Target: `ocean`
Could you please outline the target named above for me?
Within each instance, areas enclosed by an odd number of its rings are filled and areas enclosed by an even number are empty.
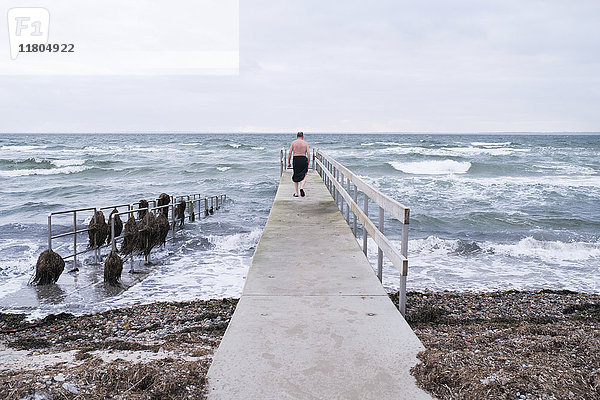
[[[253,253],[269,214],[279,181],[279,153],[296,136],[292,134],[198,134],[0,135],[0,312],[27,312],[32,318],[58,312],[86,313],[152,301],[177,301],[240,296]],[[565,289],[599,294],[600,288],[600,135],[439,135],[413,134],[305,134],[311,147],[323,150],[383,192],[410,208],[408,290],[490,291],[512,289]],[[102,266],[93,264],[91,253],[80,258],[79,272],[69,272],[71,261],[53,289],[28,287],[38,255],[47,247],[47,217],[49,212],[88,207],[101,207],[155,198],[162,192],[175,195],[198,193],[205,195],[227,194],[227,202],[213,215],[188,224],[166,248],[152,253],[153,264],[126,290],[102,290]],[[398,287],[398,273],[387,261],[384,266],[384,286],[392,290]],[[400,223],[388,217],[385,222],[386,235],[400,247]],[[73,241],[56,239],[54,249],[61,254],[71,254]],[[73,221],[55,222],[54,233],[69,231]],[[376,246],[369,242],[369,257],[376,266]],[[77,222],[83,227],[92,215],[82,214]],[[84,250],[87,241],[81,234],[79,250]]]

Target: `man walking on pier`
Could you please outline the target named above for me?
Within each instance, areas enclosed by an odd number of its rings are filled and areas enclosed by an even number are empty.
[[[294,172],[292,178],[294,183],[295,191],[294,197],[298,197],[299,193],[303,198],[305,195],[304,188],[310,159],[310,155],[308,143],[303,140],[303,132],[297,132],[297,139],[292,142],[290,148],[288,155],[288,167],[290,167],[290,161],[293,153],[294,156],[293,161],[293,168]]]

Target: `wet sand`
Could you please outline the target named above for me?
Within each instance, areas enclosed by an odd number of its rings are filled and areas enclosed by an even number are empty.
[[[600,398],[600,296],[563,291],[509,292],[463,293],[440,292],[410,293],[407,297],[407,320],[427,349],[418,355],[422,362],[411,371],[421,386],[440,399],[587,399]],[[26,322],[23,315],[0,314],[0,399],[38,398],[97,399],[195,399],[204,397],[206,372],[237,303],[235,299],[175,303],[154,303],[76,317],[69,314],[51,315],[42,320]]]

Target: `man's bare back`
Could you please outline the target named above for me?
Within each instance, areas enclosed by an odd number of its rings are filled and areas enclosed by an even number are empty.
[[[309,148],[308,143],[301,138],[298,138],[291,143],[290,149],[290,153],[291,155],[292,151],[294,156],[305,156],[309,159]]]

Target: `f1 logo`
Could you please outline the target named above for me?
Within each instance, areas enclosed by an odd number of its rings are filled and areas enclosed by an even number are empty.
[[[31,8],[13,8],[9,9],[7,14],[8,22],[11,57],[12,60],[16,60],[22,45],[33,44],[47,44],[48,40],[50,15],[46,8],[39,7]]]

